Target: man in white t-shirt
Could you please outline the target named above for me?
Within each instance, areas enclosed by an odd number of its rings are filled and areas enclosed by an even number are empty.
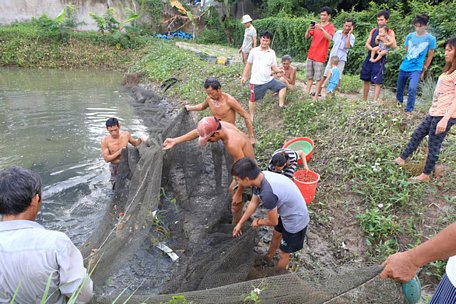
[[[269,46],[271,42],[273,34],[267,30],[260,33],[260,46],[251,50],[244,69],[241,81],[241,85],[245,84],[250,74],[250,89],[251,95],[249,103],[249,109],[252,121],[254,118],[254,113],[255,101],[260,100],[264,97],[267,91],[270,90],[279,95],[279,107],[284,107],[286,90],[286,85],[280,81],[274,78],[272,72],[278,73],[282,71],[277,65],[277,61],[275,52]]]
[[[446,272],[442,278],[429,304],[451,304],[456,303],[456,222],[444,229],[432,238],[420,245],[410,250],[392,255],[383,263],[384,269],[380,276],[382,279],[390,278],[402,282],[408,282],[415,276],[417,269],[433,261],[449,258],[446,268]]]
[[[243,43],[238,52],[242,54],[243,65],[244,64],[245,65],[247,61],[248,56],[251,50],[251,49],[256,47],[257,32],[253,25],[252,24],[252,18],[248,15],[244,15],[242,18],[242,22],[245,27],[245,30]]]

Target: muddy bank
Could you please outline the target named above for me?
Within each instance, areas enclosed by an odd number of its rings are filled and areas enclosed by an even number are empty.
[[[226,159],[221,145],[216,143],[204,148],[198,147],[195,141],[181,144],[166,152],[162,151],[160,145],[164,138],[181,135],[194,128],[195,124],[179,103],[172,104],[144,86],[140,85],[128,88],[135,97],[133,106],[150,131],[151,141],[150,147],[141,146],[139,150],[139,160],[134,149],[124,153],[124,165],[122,182],[116,187],[115,198],[106,216],[104,233],[98,234],[98,238],[89,240],[86,254],[92,249],[105,242],[105,237],[109,238],[108,262],[101,259],[93,277],[98,289],[98,302],[109,303],[126,287],[131,292],[136,290],[133,302],[139,303],[149,299],[150,304],[166,298],[154,296],[158,294],[173,294],[190,291],[184,294],[187,300],[193,299],[199,303],[213,303],[215,298],[219,303],[237,303],[252,284],[263,284],[264,279],[243,283],[247,280],[262,278],[276,274],[271,266],[255,263],[255,256],[264,254],[270,240],[270,231],[263,229],[245,232],[242,238],[233,238],[231,234],[230,215],[230,198],[227,188],[231,179],[227,169],[230,164]],[[354,303],[361,303],[371,299],[370,303],[391,303],[400,298],[394,282],[380,282],[377,277],[378,268],[352,264],[341,267],[327,236],[311,224],[305,248],[294,256],[292,270],[297,272],[286,277],[267,278],[269,286],[288,286],[278,291],[271,287],[264,303],[277,303],[278,299],[294,299],[290,303]],[[179,258],[175,263],[155,246],[161,242],[170,247]],[[152,173],[147,173],[147,167],[160,168]],[[127,209],[129,214],[119,218],[119,214]]]

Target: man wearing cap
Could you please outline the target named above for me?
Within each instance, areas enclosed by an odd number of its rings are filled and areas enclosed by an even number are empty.
[[[233,236],[238,236],[242,234],[242,229],[243,225],[253,214],[259,205],[267,210],[267,218],[255,218],[251,225],[254,228],[261,226],[274,226],[273,235],[266,258],[271,261],[279,248],[279,260],[276,266],[277,269],[286,269],[288,266],[290,254],[298,251],[303,248],[306,232],[310,219],[306,204],[297,186],[288,178],[283,175],[260,170],[254,161],[248,158],[243,158],[234,163],[231,173],[239,184],[245,187],[253,187],[253,196],[245,212],[240,220],[233,230]]]
[[[244,24],[245,28],[244,38],[243,43],[239,50],[239,53],[243,55],[242,56],[243,64],[245,65],[247,61],[248,56],[251,49],[256,47],[257,32],[256,31],[252,24],[252,18],[248,15],[244,15],[242,18],[242,23]]]
[[[252,121],[248,113],[234,97],[222,91],[221,85],[219,81],[212,77],[208,77],[204,83],[204,87],[208,96],[206,98],[204,102],[197,105],[185,105],[186,111],[201,111],[206,109],[209,107],[213,116],[220,120],[235,124],[236,116],[236,112],[244,118],[246,127],[248,131],[250,140],[253,146],[255,143],[254,134]]]
[[[199,145],[203,146],[210,142],[222,141],[228,154],[236,161],[244,157],[248,157],[254,160],[254,152],[253,147],[249,139],[244,133],[237,129],[235,125],[227,122],[221,121],[211,115],[202,119],[198,122],[197,129],[191,131],[179,137],[165,139],[163,145],[163,149],[166,150],[170,149],[176,145],[181,143],[195,139],[199,137]],[[239,186],[232,197],[232,206],[233,224],[236,224],[242,216],[242,210],[243,204],[242,197],[243,187]],[[234,182],[230,187],[230,192],[234,188]]]

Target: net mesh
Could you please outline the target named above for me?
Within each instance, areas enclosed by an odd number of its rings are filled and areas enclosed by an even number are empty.
[[[232,238],[230,220],[230,196],[227,189],[231,179],[226,169],[233,164],[220,143],[213,143],[204,148],[197,147],[195,141],[183,143],[165,152],[161,148],[162,138],[179,136],[195,128],[195,124],[186,111],[180,111],[169,124],[167,108],[158,98],[134,105],[151,132],[149,146],[142,145],[137,149],[124,150],[112,202],[107,208],[106,214],[93,234],[83,245],[82,252],[90,269],[94,269],[91,277],[96,285],[97,303],[111,303],[119,297],[118,301],[133,303],[165,303],[177,296],[190,303],[237,303],[248,302],[248,297],[256,287],[260,292],[261,303],[400,303],[402,299],[396,284],[378,279],[379,266],[353,265],[326,270],[317,270],[277,275],[272,267],[255,267],[254,247],[258,240],[257,231],[248,230],[239,238]],[[156,246],[168,246],[179,257],[176,261]]]

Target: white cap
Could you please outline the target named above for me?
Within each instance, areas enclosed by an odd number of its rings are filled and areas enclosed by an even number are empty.
[[[248,15],[244,15],[242,18],[242,22],[243,24],[249,22],[253,21],[253,19],[249,16],[251,15],[246,14]]]

